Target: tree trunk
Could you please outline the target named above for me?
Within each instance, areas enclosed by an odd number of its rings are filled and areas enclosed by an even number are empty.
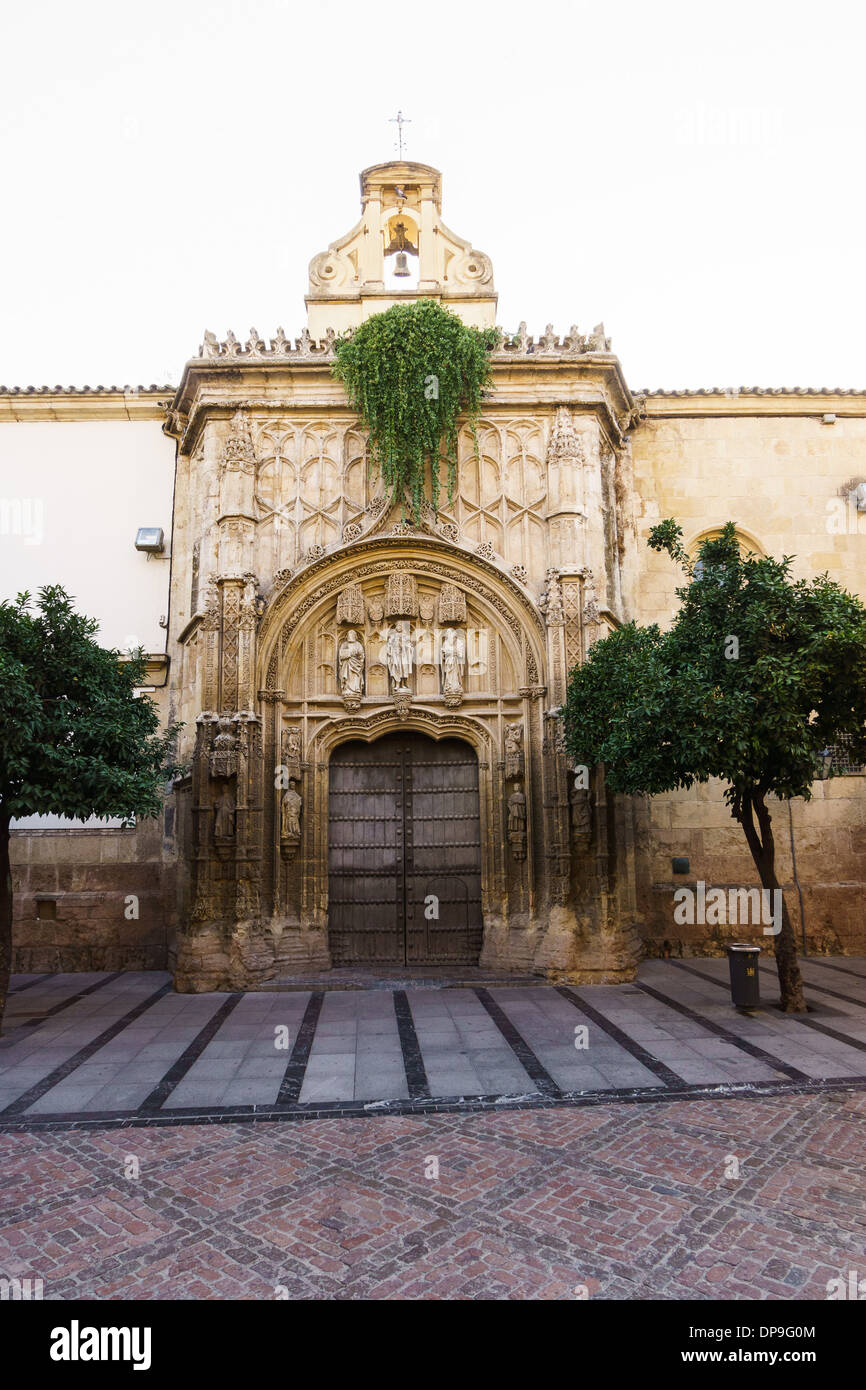
[[[783,1012],[798,1013],[807,1011],[797,953],[797,945],[787,906],[775,872],[775,846],[770,813],[765,802],[765,792],[758,790],[744,795],[739,818],[742,824],[762,886],[772,894],[778,891],[781,904],[781,929],[773,938],[774,949],[780,989],[780,1005]],[[756,814],[760,833],[754,820]],[[775,897],[771,897],[771,903],[775,904]]]
[[[12,886],[9,854],[10,834],[10,818],[0,815],[0,1033],[5,1008],[11,969],[12,941]]]

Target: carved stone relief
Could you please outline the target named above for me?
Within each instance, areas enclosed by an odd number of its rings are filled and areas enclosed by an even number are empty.
[[[459,629],[448,627],[442,637],[440,661],[442,680],[442,691],[446,706],[456,707],[462,702],[464,694],[463,684],[466,661],[466,642],[464,633]]]
[[[522,720],[505,726],[505,776],[507,780],[522,778],[524,771],[523,724]]]
[[[526,797],[519,783],[515,781],[512,794],[508,799],[508,838],[513,859],[521,862],[526,856]]]
[[[365,651],[356,631],[351,628],[346,634],[338,649],[338,671],[340,691],[347,711],[359,708],[364,693],[365,675]]]
[[[364,625],[364,604],[362,592],[358,584],[349,584],[341,591],[337,603],[336,621],[338,625],[345,624],[355,627]]]

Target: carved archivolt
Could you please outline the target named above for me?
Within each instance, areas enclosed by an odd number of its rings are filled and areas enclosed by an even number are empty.
[[[453,737],[463,738],[474,747],[480,759],[488,759],[492,750],[493,737],[490,730],[480,721],[466,715],[441,714],[421,708],[413,707],[404,719],[389,708],[364,717],[348,718],[344,716],[327,722],[317,731],[311,742],[310,754],[317,762],[327,760],[335,746],[352,738],[372,741],[393,730],[413,729],[437,739]]]
[[[365,542],[341,552],[339,557],[326,557],[310,566],[304,574],[293,579],[272,603],[263,621],[259,636],[260,647],[269,662],[267,688],[275,688],[277,668],[273,663],[272,647],[276,640],[284,653],[301,620],[326,598],[345,587],[348,573],[357,581],[402,569],[442,579],[476,595],[502,617],[518,648],[522,645],[527,629],[535,634],[541,652],[544,629],[540,614],[514,582],[479,557],[472,560],[473,573],[436,556],[453,554],[442,544],[427,540],[413,559],[403,556],[381,556],[381,552],[392,549],[393,543],[384,538],[377,541]],[[311,582],[320,576],[322,581],[313,588]],[[301,590],[293,605],[294,589]]]

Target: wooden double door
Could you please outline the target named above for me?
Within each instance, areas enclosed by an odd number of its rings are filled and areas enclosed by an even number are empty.
[[[470,745],[455,739],[438,741],[414,733],[387,736],[373,743],[354,741],[338,746],[331,759],[329,773],[329,941],[333,965],[434,965],[477,964],[482,942],[480,821],[477,759]]]

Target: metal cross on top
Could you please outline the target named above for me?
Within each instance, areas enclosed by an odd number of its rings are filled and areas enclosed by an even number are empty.
[[[389,123],[398,124],[398,137],[397,150],[399,158],[402,159],[404,155],[404,139],[402,129],[403,125],[412,122],[409,118],[404,118],[400,109],[396,118],[390,118]]]

